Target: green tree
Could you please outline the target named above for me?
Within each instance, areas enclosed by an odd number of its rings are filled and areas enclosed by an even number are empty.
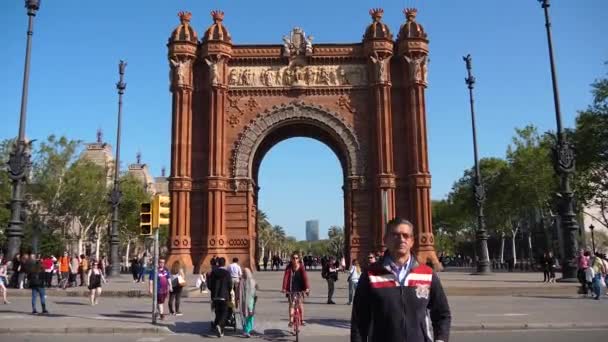
[[[103,235],[102,228],[107,227],[109,218],[109,208],[107,204],[107,187],[106,170],[102,167],[88,160],[80,159],[72,164],[64,175],[60,201],[61,204],[60,211],[65,217],[74,217],[77,223],[74,233],[78,243],[78,253],[84,253],[83,247],[84,241],[92,236],[95,238],[95,257],[99,259],[100,243]]]
[[[345,241],[344,238],[344,231],[342,227],[336,226],[331,226],[328,231],[329,243],[329,250],[330,254],[337,257],[338,259],[344,256]]]
[[[595,81],[592,85],[593,102],[586,110],[579,112],[576,122],[576,127],[573,138],[577,154],[577,171],[575,179],[575,189],[579,207],[584,208],[593,206],[599,209],[597,213],[587,210],[583,213],[590,216],[597,222],[608,228],[608,78],[604,77]]]
[[[141,181],[136,178],[131,174],[127,174],[120,178],[120,188],[122,195],[119,210],[119,231],[120,241],[124,244],[126,261],[128,262],[131,251],[131,246],[141,240],[139,222],[139,213],[141,208],[141,204],[151,200],[150,196],[145,190]],[[159,232],[159,242],[161,234]]]
[[[7,228],[10,220],[10,204],[12,189],[12,183],[8,176],[8,171],[6,165],[7,165],[10,151],[14,139],[7,139],[0,142],[0,246],[4,245],[6,238],[4,233],[6,228]]]

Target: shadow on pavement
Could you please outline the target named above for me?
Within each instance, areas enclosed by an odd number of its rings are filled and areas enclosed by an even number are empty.
[[[129,314],[99,314],[99,316],[107,317],[112,318],[134,318],[143,319],[148,318],[149,314],[148,316],[143,315]]]
[[[350,325],[350,320],[338,319],[331,318],[328,318],[324,319],[307,319],[308,324],[315,324],[323,326],[326,326],[350,330],[351,324]]]
[[[59,305],[75,305],[84,306],[88,306],[91,304],[82,302],[64,301],[55,301],[52,303]]]
[[[579,296],[560,296],[540,295],[516,295],[513,297],[530,298],[548,299],[561,300],[576,300],[578,301],[586,299],[592,299],[592,297],[584,297],[586,298]]]
[[[276,342],[293,341],[293,333],[278,329],[267,329],[261,334],[263,335],[258,335],[255,337],[259,337],[266,341]]]
[[[150,316],[151,315],[151,311],[132,310],[131,310],[122,310],[119,312],[126,314],[133,314],[146,315]]]

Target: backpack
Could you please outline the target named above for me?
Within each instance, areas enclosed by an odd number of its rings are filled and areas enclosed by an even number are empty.
[[[323,279],[328,279],[329,275],[329,267],[327,266],[323,266],[322,270],[321,275]]]

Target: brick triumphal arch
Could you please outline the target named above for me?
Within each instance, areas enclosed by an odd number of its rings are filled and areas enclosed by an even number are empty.
[[[238,257],[247,265],[251,265],[257,256],[256,230],[258,194],[258,168],[267,151],[282,140],[298,136],[311,137],[324,143],[334,151],[341,163],[344,176],[344,215],[347,255],[355,257],[382,247],[383,229],[387,217],[401,216],[410,219],[415,224],[417,252],[421,261],[437,263],[433,247],[430,200],[430,176],[428,164],[425,100],[427,82],[428,42],[424,29],[416,21],[416,9],[405,10],[406,19],[395,40],[388,26],[382,23],[382,9],[371,9],[372,21],[365,31],[362,42],[350,44],[314,44],[312,37],[299,27],[285,33],[278,45],[234,45],[224,21],[224,12],[212,11],[213,23],[200,39],[190,23],[191,13],[179,12],[181,24],[173,31],[168,44],[172,95],[172,137],[170,191],[172,200],[169,248],[169,261],[179,260],[189,267],[206,268],[212,255]]]

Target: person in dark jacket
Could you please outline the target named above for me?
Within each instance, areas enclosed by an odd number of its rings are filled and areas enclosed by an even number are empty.
[[[36,295],[40,296],[40,300],[43,314],[49,314],[46,308],[45,295],[45,273],[39,261],[35,261],[29,268],[28,272],[29,286],[32,292],[31,298],[32,300],[32,314],[37,314],[36,305]]]
[[[396,218],[388,222],[384,240],[388,250],[380,261],[373,264],[361,274],[353,304],[351,323],[351,342],[447,342],[449,338],[451,315],[448,302],[438,277],[429,266],[418,263],[414,256],[410,251],[414,244],[414,228],[412,223],[404,219]]]
[[[217,267],[213,270],[208,278],[208,287],[211,293],[211,297],[215,312],[215,319],[213,324],[217,333],[218,337],[223,337],[225,324],[228,317],[228,304],[231,299],[230,296],[230,292],[232,288],[232,282],[230,272],[225,269],[226,263],[225,258],[221,257],[216,260]]]

